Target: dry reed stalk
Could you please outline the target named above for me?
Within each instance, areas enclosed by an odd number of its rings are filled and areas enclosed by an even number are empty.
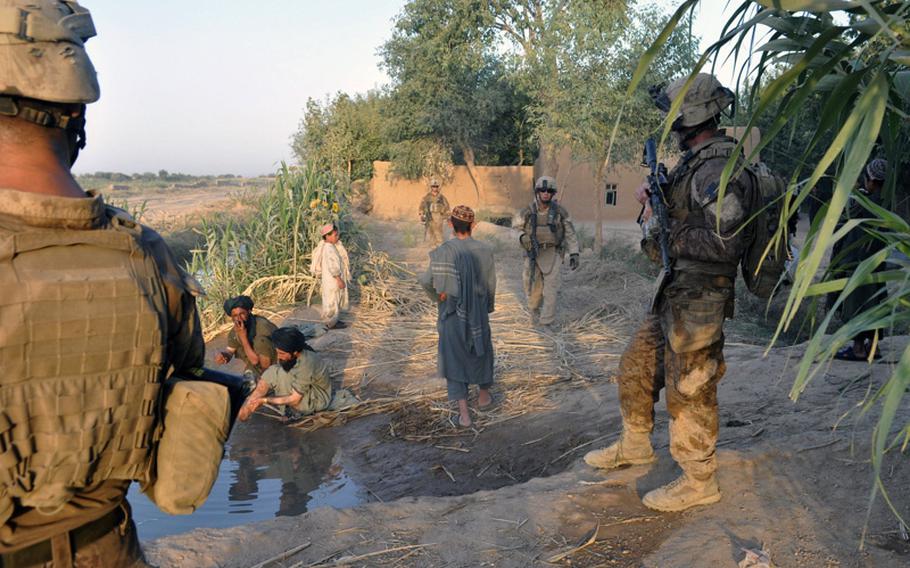
[[[392,261],[387,254],[370,249],[366,253],[368,280],[360,287],[360,305],[348,335],[350,348],[345,367],[340,373],[344,384],[358,384],[363,369],[373,369],[401,385],[400,391],[365,400],[347,409],[319,413],[292,424],[306,431],[342,424],[352,419],[383,413],[392,414],[389,432],[397,438],[434,443],[440,439],[475,435],[487,427],[531,413],[553,408],[552,397],[555,389],[572,380],[588,380],[588,368],[594,367],[599,374],[606,358],[614,357],[621,339],[617,330],[624,328],[624,322],[606,305],[596,307],[558,331],[545,334],[529,326],[530,317],[519,296],[504,290],[497,294],[497,311],[490,315],[495,354],[496,386],[502,401],[493,409],[476,412],[474,430],[454,432],[450,417],[455,415],[447,403],[443,380],[436,380],[436,307],[417,283],[415,275],[401,263]],[[357,380],[352,380],[351,373],[358,373]]]

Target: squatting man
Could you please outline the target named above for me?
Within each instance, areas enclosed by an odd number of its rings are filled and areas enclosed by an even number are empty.
[[[261,379],[240,410],[238,417],[241,421],[247,420],[257,409],[266,404],[276,406],[288,419],[295,419],[327,409],[331,404],[333,397],[333,390],[328,366],[322,359],[308,344],[303,333],[297,327],[283,327],[275,330],[271,337],[276,349],[277,363],[268,368],[263,374]]]
[[[278,328],[266,318],[253,313],[254,302],[249,296],[242,295],[226,299],[223,305],[224,312],[232,320],[232,327],[228,335],[227,348],[215,354],[215,363],[225,365],[235,356],[245,363],[244,375],[250,383],[255,383],[261,375],[276,359],[275,349],[270,336]]]

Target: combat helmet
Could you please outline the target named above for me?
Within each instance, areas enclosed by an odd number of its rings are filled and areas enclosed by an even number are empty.
[[[699,72],[693,79],[689,89],[685,92],[683,101],[679,109],[679,114],[675,117],[671,126],[673,130],[679,130],[700,125],[719,115],[728,107],[735,103],[735,97],[733,92],[722,85],[714,75]],[[651,87],[649,92],[656,106],[664,112],[669,112],[673,103],[681,93],[689,77],[682,77],[672,82],[666,87],[659,86]]]
[[[888,163],[885,159],[877,158],[869,162],[864,171],[865,174],[868,179],[878,181],[885,181],[888,167]]]
[[[535,183],[535,190],[548,189],[553,190],[554,194],[557,187],[556,181],[553,177],[547,176],[540,176]]]
[[[0,0],[0,114],[25,120],[42,126],[64,128],[74,139],[74,153],[84,146],[84,105],[96,101],[100,93],[95,70],[85,50],[85,41],[97,34],[90,13],[74,0]]]

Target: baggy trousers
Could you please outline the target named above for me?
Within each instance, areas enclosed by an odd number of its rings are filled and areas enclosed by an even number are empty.
[[[665,389],[670,422],[670,450],[673,458],[687,474],[698,480],[707,480],[716,470],[716,445],[718,430],[717,384],[723,376],[726,368],[723,357],[723,338],[707,347],[687,353],[673,353],[657,316],[648,314],[632,338],[620,360],[618,381],[621,411],[625,427],[635,432],[651,433],[654,423],[654,404],[659,399],[660,389]]]
[[[446,218],[434,216],[430,222],[426,226],[427,231],[426,232],[427,239],[432,247],[436,247],[444,242],[444,227]]]
[[[528,299],[528,308],[534,318],[539,310],[539,324],[550,325],[555,319],[557,298],[561,283],[561,267],[562,259],[556,252],[551,250],[545,255],[553,258],[539,258],[535,263],[526,258],[523,274],[523,281],[524,289]],[[547,275],[541,270],[541,263],[546,267],[551,267]],[[533,270],[533,285],[530,281]]]

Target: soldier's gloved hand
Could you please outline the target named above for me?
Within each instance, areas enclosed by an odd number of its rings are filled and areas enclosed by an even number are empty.
[[[570,269],[573,271],[579,268],[579,254],[577,253],[573,253],[575,254],[570,254],[569,265]]]

